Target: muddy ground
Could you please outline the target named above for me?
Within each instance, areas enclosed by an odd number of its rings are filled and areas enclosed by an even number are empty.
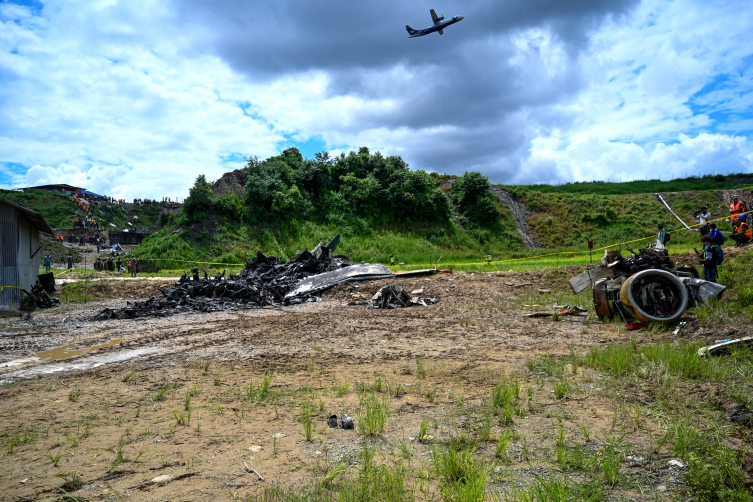
[[[526,312],[549,309],[569,299],[566,280],[580,268],[489,275],[454,274],[401,280],[405,290],[421,288],[442,298],[435,306],[369,311],[362,301],[391,280],[346,285],[324,293],[322,301],[297,306],[181,315],[165,318],[113,321],[89,321],[99,309],[122,307],[128,301],[153,295],[156,287],[98,285],[101,300],[35,312],[25,319],[0,319],[0,445],[0,500],[60,500],[64,489],[80,500],[231,500],[255,494],[262,486],[304,486],[319,479],[337,463],[354,466],[365,441],[376,445],[379,463],[407,462],[415,472],[428,472],[432,440],[418,441],[420,423],[428,419],[433,441],[463,434],[479,443],[475,454],[489,462],[489,492],[503,494],[553,470],[550,460],[555,428],[563,424],[570,440],[598,450],[602,436],[616,430],[626,431],[625,456],[620,473],[629,481],[609,487],[611,497],[650,501],[670,495],[682,486],[682,467],[668,464],[669,453],[651,449],[657,425],[649,415],[631,423],[630,413],[618,413],[595,372],[576,367],[566,397],[555,398],[554,380],[539,365],[526,363],[543,354],[563,355],[626,340],[635,335],[587,316],[566,317],[561,321],[527,318]],[[505,375],[518,375],[526,403],[512,421],[515,433],[502,457],[495,457],[496,439],[504,428],[495,418],[487,434],[483,429],[490,392]],[[366,390],[389,402],[390,418],[383,433],[373,437],[351,430],[327,428],[327,416],[348,413],[359,418],[359,396]],[[420,476],[418,499],[437,498],[437,482],[429,475]],[[692,322],[682,336],[711,339],[729,335],[695,329]],[[304,433],[301,407],[311,410],[313,435],[308,442]],[[640,342],[672,337],[666,333],[638,333]],[[267,393],[257,393],[265,374],[272,375]],[[577,302],[593,312],[585,294]],[[553,289],[551,294],[537,294],[538,287]]]

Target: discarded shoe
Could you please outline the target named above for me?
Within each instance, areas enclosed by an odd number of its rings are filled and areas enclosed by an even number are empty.
[[[343,429],[352,429],[354,428],[354,424],[353,420],[348,414],[344,414],[341,419],[341,425]]]
[[[336,415],[332,415],[328,418],[327,423],[327,425],[331,428],[336,428],[338,424],[337,416]]]

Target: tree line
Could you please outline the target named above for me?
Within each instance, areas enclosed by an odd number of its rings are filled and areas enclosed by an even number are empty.
[[[280,225],[293,221],[311,221],[347,227],[358,233],[374,227],[396,224],[419,224],[448,225],[454,210],[467,230],[493,231],[499,224],[500,213],[489,189],[488,178],[477,172],[468,172],[457,178],[439,175],[421,170],[412,170],[400,156],[384,156],[378,152],[371,153],[366,147],[333,158],[326,152],[315,154],[315,159],[304,159],[298,149],[293,147],[283,151],[280,155],[261,160],[255,157],[247,159],[244,169],[245,181],[243,196],[233,193],[213,196],[212,186],[203,175],[198,176],[183,205],[183,216],[187,222],[202,222],[205,218],[221,215],[243,223],[259,225]],[[449,188],[439,186],[447,178],[454,179]]]

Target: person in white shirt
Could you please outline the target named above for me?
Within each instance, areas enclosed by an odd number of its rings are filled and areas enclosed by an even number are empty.
[[[707,211],[707,207],[704,205],[699,213],[695,215],[695,219],[701,224],[699,228],[702,236],[705,235],[709,235],[709,229],[708,222],[712,220],[712,215]]]

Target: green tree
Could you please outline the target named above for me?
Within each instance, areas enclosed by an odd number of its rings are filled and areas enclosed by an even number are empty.
[[[500,214],[496,207],[493,196],[489,191],[489,179],[478,172],[467,172],[453,183],[451,193],[461,215],[463,223],[471,227],[490,227],[498,225]]]
[[[197,176],[194,186],[189,191],[189,196],[184,202],[182,209],[186,217],[189,222],[198,222],[203,220],[207,212],[212,206],[212,185],[206,179],[204,174]]]

